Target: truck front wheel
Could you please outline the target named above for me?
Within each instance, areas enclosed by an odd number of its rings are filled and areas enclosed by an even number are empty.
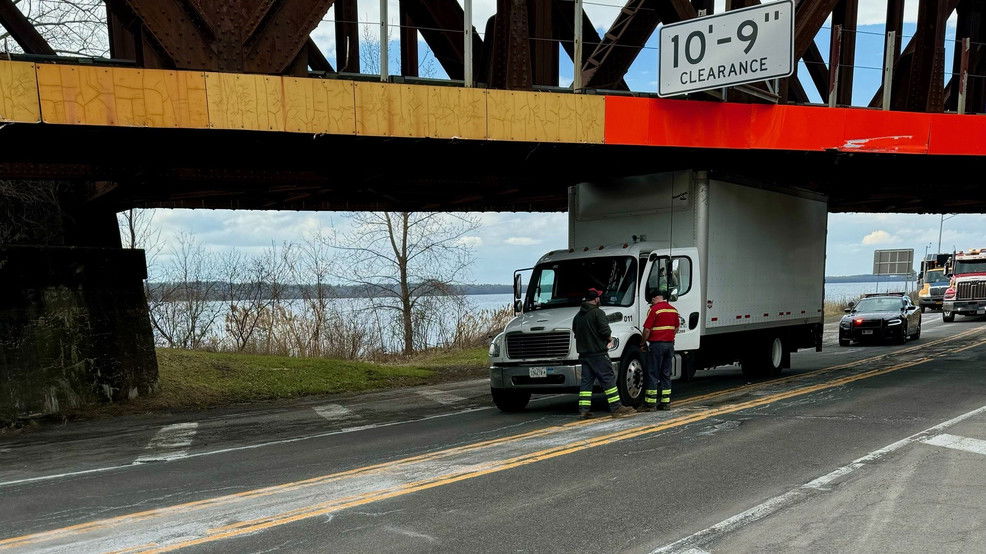
[[[785,356],[785,345],[783,339],[779,336],[770,336],[753,343],[742,360],[742,371],[744,376],[748,378],[769,377],[776,377],[783,371]]]
[[[639,347],[628,344],[621,359],[617,379],[617,385],[622,403],[626,405],[635,407],[642,403],[644,394],[644,387],[646,380],[645,367]]]
[[[508,389],[500,389],[492,388],[491,393],[494,403],[502,412],[515,412],[522,411],[529,402],[532,393],[525,391],[519,391]]]

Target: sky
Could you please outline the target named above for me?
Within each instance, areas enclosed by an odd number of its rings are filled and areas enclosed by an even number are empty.
[[[938,248],[940,223],[942,251],[986,246],[986,215],[966,214],[953,216],[925,215],[895,214],[830,214],[826,266],[826,275],[868,274],[872,269],[873,249],[914,248],[916,259]],[[168,263],[169,253],[179,233],[191,234],[206,250],[218,252],[233,248],[256,254],[273,243],[298,242],[318,232],[326,233],[347,226],[348,214],[323,212],[263,212],[212,210],[152,210],[152,225],[160,234],[163,249],[151,266],[152,279],[156,268]],[[474,250],[476,262],[462,281],[476,283],[510,283],[513,269],[530,267],[545,251],[567,247],[567,215],[563,213],[474,213],[480,224],[476,231],[464,239]],[[885,0],[860,0],[859,23],[853,105],[865,105],[880,84],[882,66]],[[627,82],[633,91],[657,92],[657,36],[656,32],[629,71]],[[586,0],[585,8],[596,29],[602,34],[617,14],[621,0]],[[359,14],[364,38],[379,37],[379,0],[359,0]],[[335,62],[333,7],[313,36],[331,62]],[[473,0],[474,26],[482,32],[486,19],[495,11],[496,0]],[[436,79],[446,77],[423,41],[419,46],[420,57]],[[914,31],[918,0],[906,0],[904,42]],[[802,80],[813,102],[821,101],[801,63]],[[828,51],[828,22],[815,40],[824,56]],[[560,66],[559,77],[562,85],[572,82],[571,62]],[[399,72],[399,51],[395,42],[391,48],[391,72]],[[397,0],[390,0],[389,17],[396,38]],[[946,48],[946,69],[951,69],[951,47]],[[954,36],[954,18],[950,22],[945,36]],[[717,0],[716,11],[721,12],[724,0]]]

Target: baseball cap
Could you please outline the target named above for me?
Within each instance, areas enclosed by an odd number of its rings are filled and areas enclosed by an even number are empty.
[[[602,296],[603,295],[603,291],[593,288],[589,288],[585,296],[586,300],[593,300]]]

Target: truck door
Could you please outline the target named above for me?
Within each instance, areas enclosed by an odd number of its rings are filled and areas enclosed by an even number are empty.
[[[644,295],[641,300],[646,307],[646,299],[659,291],[678,310],[680,318],[680,328],[675,341],[675,350],[698,350],[700,339],[700,331],[699,327],[701,300],[700,287],[698,283],[698,277],[693,260],[695,256],[675,255],[671,257],[665,256],[658,257],[649,265],[643,285]]]

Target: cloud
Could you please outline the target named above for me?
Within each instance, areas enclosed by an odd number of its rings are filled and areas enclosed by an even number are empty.
[[[456,241],[458,245],[474,248],[482,246],[483,242],[482,238],[478,236],[463,236]]]
[[[510,237],[503,241],[510,245],[523,246],[528,246],[540,244],[541,240],[528,237]]]
[[[876,230],[863,237],[862,244],[867,245],[874,245],[891,243],[896,241],[898,238],[883,230]]]

